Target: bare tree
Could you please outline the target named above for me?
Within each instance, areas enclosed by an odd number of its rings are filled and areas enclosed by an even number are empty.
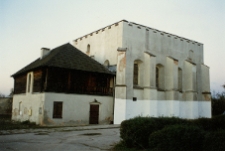
[[[5,95],[0,92],[0,98],[5,98]]]
[[[9,96],[12,97],[14,93],[14,89],[12,88],[11,87]]]

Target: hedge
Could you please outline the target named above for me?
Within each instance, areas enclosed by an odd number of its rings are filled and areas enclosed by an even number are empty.
[[[176,151],[180,150],[185,151],[198,151],[202,150],[202,148],[204,137],[204,131],[200,128],[196,126],[178,125],[171,125],[173,126],[168,126],[160,130],[153,133],[149,136],[149,146],[150,150],[170,151]]]
[[[149,136],[153,133],[160,130],[172,125],[179,125],[182,127],[179,129],[185,129],[181,126],[185,126],[186,130],[189,130],[187,127],[190,127],[190,132],[192,128],[193,129],[197,127],[203,131],[208,132],[212,132],[217,131],[221,129],[225,130],[225,115],[220,115],[222,116],[218,116],[211,118],[201,118],[193,120],[182,119],[174,117],[161,117],[157,118],[149,117],[137,117],[127,120],[126,120],[121,123],[120,132],[120,136],[122,139],[125,146],[132,148],[145,149],[149,148]],[[162,137],[161,134],[157,134],[160,135],[156,137]],[[192,136],[195,137],[197,136]]]
[[[192,121],[194,125],[196,125],[202,127],[203,130],[208,131],[216,131],[220,129],[225,129],[225,116],[223,115],[219,115],[221,116],[217,116],[210,118],[202,118],[196,119]]]
[[[143,117],[135,117],[135,118],[128,120],[123,121],[121,124],[120,131],[120,135],[127,147],[132,147],[146,149],[144,148],[148,148],[148,139],[150,134],[165,127],[165,126],[177,124],[186,124],[190,123],[186,120],[173,117],[174,118],[164,117],[157,118]]]
[[[210,132],[206,134],[204,142],[203,149],[205,151],[224,151],[225,149],[225,130],[217,130],[219,131]]]

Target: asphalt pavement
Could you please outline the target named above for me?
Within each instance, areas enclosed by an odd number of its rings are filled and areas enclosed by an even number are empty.
[[[110,150],[116,143],[120,141],[119,125],[92,125],[88,126],[68,127],[63,127],[53,128],[53,127],[37,129],[24,129],[16,130],[0,131],[0,151],[58,151],[95,151]]]

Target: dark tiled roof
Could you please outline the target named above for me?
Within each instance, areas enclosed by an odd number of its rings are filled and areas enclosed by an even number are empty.
[[[69,43],[58,47],[50,51],[50,52],[48,55],[41,59],[39,58],[33,62],[23,68],[11,76],[13,77],[22,73],[24,73],[32,70],[39,67],[57,67],[61,68],[78,70],[91,72],[95,72],[109,74],[114,74],[111,72],[105,67],[82,52],[70,44]]]

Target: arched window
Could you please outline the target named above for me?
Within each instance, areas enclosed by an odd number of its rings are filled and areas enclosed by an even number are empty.
[[[88,43],[86,53],[88,55],[90,55],[90,45]]]
[[[157,64],[156,67],[156,73],[155,74],[156,78],[155,76],[156,84],[156,88],[159,89],[163,89],[164,87],[164,69],[162,65],[161,64]]]
[[[31,82],[31,74],[28,74],[28,94],[30,92]]]
[[[140,79],[141,72],[140,74],[141,67],[141,63],[143,63],[139,60],[135,60],[133,66],[133,84],[134,86],[137,85],[135,86],[140,85],[141,82],[140,81],[141,77]]]
[[[180,68],[178,68],[178,91],[182,91],[182,69]]]
[[[108,66],[110,65],[108,60],[107,59],[104,63],[105,68],[106,67],[110,67]]]
[[[138,78],[139,73],[139,69],[138,64],[137,62],[134,62],[133,69],[133,85],[138,85],[138,80],[139,76]]]
[[[159,86],[159,67],[156,67],[156,88],[160,87]]]
[[[26,87],[27,91],[25,92],[29,93],[32,93],[33,91],[33,73],[31,72],[27,74],[27,89]]]

